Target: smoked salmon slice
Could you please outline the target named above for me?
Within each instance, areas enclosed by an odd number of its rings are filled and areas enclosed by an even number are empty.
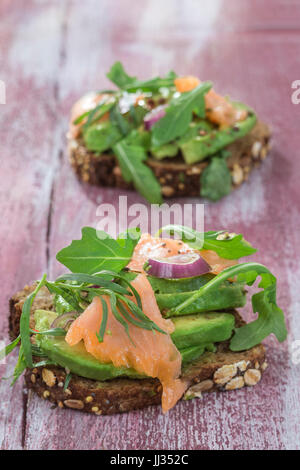
[[[149,234],[142,234],[141,238],[135,248],[132,258],[127,267],[132,271],[143,272],[143,267],[146,261],[150,258],[163,258],[193,251],[188,245],[181,241],[172,239],[164,238],[153,237]]]
[[[72,138],[78,138],[82,126],[86,121],[86,117],[82,122],[78,124],[74,124],[74,121],[79,117],[85,113],[92,110],[99,104],[104,101],[108,101],[111,97],[107,94],[102,94],[94,92],[91,92],[86,94],[77,101],[73,106],[71,111],[71,115],[69,127],[69,133]],[[99,123],[100,122],[109,118],[109,113],[107,113],[99,119]]]
[[[210,121],[218,125],[222,128],[234,125],[234,124],[247,118],[247,111],[245,110],[238,109],[231,104],[226,98],[217,94],[212,88],[204,97],[207,117]],[[189,76],[174,79],[174,83],[177,91],[181,93],[190,91],[197,87],[202,82],[197,77]]]
[[[237,264],[237,260],[230,260],[219,257],[214,251],[208,250],[194,250],[185,243],[179,240],[164,238],[153,237],[149,234],[143,234],[139,242],[136,246],[131,260],[127,267],[133,271],[140,272],[144,272],[143,267],[146,261],[150,258],[166,258],[170,256],[196,251],[198,251],[203,258],[211,267],[211,273],[217,274],[226,268]]]
[[[75,345],[83,339],[86,350],[101,362],[105,363],[112,362],[115,367],[133,368],[141,374],[158,378],[162,386],[162,409],[164,413],[173,407],[181,397],[189,384],[180,379],[181,369],[181,355],[169,335],[175,330],[172,321],[163,318],[157,304],[153,290],[145,274],[139,274],[131,284],[140,295],[144,314],[159,326],[167,334],[140,328],[128,322],[129,337],[122,325],[117,321],[113,314],[107,297],[103,297],[108,307],[108,317],[106,330],[102,344],[95,334],[99,332],[102,318],[102,303],[99,297],[95,297],[92,302],[87,308],[71,325],[65,338],[66,342],[71,346]]]

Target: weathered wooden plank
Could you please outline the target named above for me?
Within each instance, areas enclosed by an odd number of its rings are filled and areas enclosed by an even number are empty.
[[[1,28],[2,46],[6,53],[1,58],[2,79],[6,82],[7,92],[7,105],[1,105],[0,130],[1,152],[1,175],[0,198],[1,213],[0,242],[1,285],[0,300],[1,311],[0,320],[1,339],[7,341],[8,297],[29,282],[40,277],[47,268],[47,244],[48,216],[55,163],[58,157],[55,140],[56,110],[54,92],[59,57],[60,29],[59,16],[57,24],[53,20],[52,5],[38,5],[31,2],[21,2],[17,5],[10,2],[2,2],[1,7],[2,24]],[[23,442],[26,418],[26,401],[22,395],[22,380],[12,390],[9,385],[9,381],[0,381],[1,400],[0,409],[0,447],[5,449],[20,448]],[[54,37],[49,37],[47,47],[38,49],[36,45],[35,34],[40,35],[42,26],[50,25]],[[13,357],[8,362],[7,367],[1,365],[1,376],[11,375],[13,368]],[[58,6],[57,13],[62,10]]]
[[[26,432],[23,436],[25,448],[32,449],[252,449],[300,448],[299,366],[292,364],[289,352],[290,342],[299,338],[299,298],[298,277],[299,215],[297,210],[299,198],[299,136],[297,126],[300,108],[290,103],[290,83],[299,77],[299,42],[298,29],[300,10],[298,2],[277,0],[271,2],[243,2],[235,0],[200,2],[191,0],[186,2],[156,1],[135,2],[123,0],[115,10],[113,2],[70,2],[64,12],[59,7],[59,2],[30,3],[28,18],[34,12],[32,23],[18,28],[17,40],[25,37],[30,44],[32,28],[41,28],[41,13],[50,18],[43,31],[42,44],[35,44],[34,55],[28,52],[22,59],[17,45],[5,70],[18,66],[26,69],[30,89],[33,83],[50,89],[55,82],[56,100],[49,100],[51,109],[59,116],[53,124],[43,107],[34,118],[31,126],[26,125],[26,137],[31,143],[32,167],[24,168],[18,159],[6,188],[12,185],[13,177],[17,177],[18,191],[6,211],[11,218],[11,207],[15,209],[13,224],[3,230],[3,237],[11,240],[7,254],[16,249],[16,259],[6,254],[6,270],[14,273],[2,292],[10,293],[16,284],[38,276],[47,267],[44,219],[50,197],[51,178],[57,170],[52,200],[51,225],[48,242],[50,275],[55,276],[61,269],[54,259],[55,253],[73,238],[79,238],[82,225],[97,224],[96,208],[100,201],[117,205],[119,190],[82,187],[70,171],[64,153],[58,165],[57,154],[63,147],[61,135],[65,131],[69,108],[76,97],[87,90],[108,85],[103,75],[114,60],[123,60],[132,72],[144,77],[173,68],[182,73],[194,73],[205,79],[212,79],[217,89],[249,103],[274,127],[274,147],[271,159],[267,160],[261,170],[255,171],[248,183],[220,203],[206,205],[206,229],[220,227],[243,232],[260,250],[254,258],[268,265],[279,278],[279,302],[288,315],[291,334],[288,343],[279,346],[273,338],[268,339],[270,366],[262,383],[255,388],[219,395],[206,396],[201,400],[181,403],[165,417],[155,407],[125,415],[100,417],[78,414],[69,410],[51,409],[47,403],[33,396],[29,398],[26,417]],[[3,448],[19,447],[22,443],[21,432],[15,440],[11,435],[22,420],[10,408],[4,425],[0,422],[0,437]],[[46,161],[51,161],[51,175],[43,188],[31,189],[41,179],[38,175],[33,182],[31,174],[39,170],[45,178]],[[37,138],[35,130],[41,121],[46,130],[46,143]],[[16,13],[5,5],[7,17],[13,25]],[[40,199],[38,204],[32,203],[33,217],[23,201]],[[127,192],[130,203],[143,201],[135,193]],[[27,231],[17,234],[16,229],[19,219]],[[25,256],[19,256],[25,236],[27,243]],[[60,44],[49,45],[61,38],[60,56],[54,54]],[[15,139],[15,134],[6,128],[5,138]],[[11,27],[9,22],[4,37],[11,38]],[[7,151],[4,165],[12,165]],[[59,72],[54,83],[53,72],[59,66]],[[32,230],[34,243],[29,245],[29,234]],[[19,394],[12,403],[18,408]],[[41,54],[45,47],[49,54]]]

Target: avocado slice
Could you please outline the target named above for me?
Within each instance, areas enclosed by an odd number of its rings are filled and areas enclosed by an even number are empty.
[[[214,352],[216,351],[216,348],[213,343],[208,343],[208,344],[181,349],[180,352],[182,357],[182,361],[183,365],[184,365],[193,361],[197,360],[205,351]]]
[[[150,151],[152,156],[157,159],[160,160],[167,157],[172,157],[176,156],[179,150],[178,146],[175,142],[173,143],[169,143],[156,148],[151,148]]]
[[[174,294],[182,292],[189,292],[197,290],[215,277],[215,275],[213,274],[208,273],[203,275],[194,277],[174,279],[159,278],[152,276],[147,277],[155,294],[167,294],[171,293]]]
[[[40,348],[47,356],[54,363],[67,368],[72,372],[83,377],[99,380],[106,380],[121,376],[125,376],[133,378],[140,378],[143,377],[133,369],[123,368],[124,367],[117,368],[109,363],[101,363],[95,358],[87,352],[82,342],[70,347],[63,337],[57,337],[45,335],[36,335],[36,340],[37,344]],[[34,314],[36,329],[41,332],[49,329],[51,324],[57,316],[58,313],[44,310],[36,310]]]
[[[228,339],[231,335],[234,324],[234,316],[224,313],[208,313],[199,315],[187,316],[180,322],[178,317],[175,324],[175,331],[171,336],[173,341],[180,351],[182,355],[183,365],[198,358],[206,350],[213,350],[213,342]],[[110,363],[101,363],[95,358],[87,352],[82,342],[74,346],[69,346],[63,337],[43,335],[36,335],[36,339],[37,345],[53,363],[66,367],[72,372],[83,377],[102,381],[124,376],[131,378],[144,378],[132,368],[119,367],[115,367]],[[51,324],[56,317],[58,313],[44,310],[35,310],[35,319],[36,329],[41,332],[49,329]],[[190,334],[189,322],[193,325],[193,332]]]
[[[108,120],[107,121],[99,122],[92,125],[88,127],[86,131],[84,131],[83,136],[84,141],[88,149],[97,152],[102,152],[112,147],[116,142],[120,140],[123,136],[117,125],[113,124]]]
[[[246,304],[246,295],[242,283],[237,283],[239,282],[232,283],[225,281],[224,284],[220,285],[216,291],[204,293],[204,294],[184,309],[180,311],[179,315],[181,316],[204,312],[233,308],[242,307]],[[174,314],[173,309],[197,292],[198,290],[193,291],[162,294],[155,294],[156,300],[159,307],[165,317],[173,317],[179,314]]]
[[[202,343],[220,342],[230,338],[235,324],[234,316],[228,313],[211,312],[195,315],[189,315],[185,317],[181,317],[173,318],[172,320],[175,326],[175,330],[171,335],[172,340],[178,349],[188,348],[186,347],[196,346]]]
[[[172,309],[188,298],[192,295],[208,282],[216,276],[212,274],[208,273],[203,275],[188,278],[176,279],[169,279],[157,278],[153,276],[148,276],[148,279],[155,294],[156,300],[160,309],[163,313],[164,317],[174,317]],[[226,281],[212,292],[206,293],[191,304],[185,309],[180,312],[180,316],[203,312],[242,307],[246,304],[246,293],[243,282],[234,282]],[[138,274],[134,272],[122,272],[122,275],[131,283]]]
[[[254,126],[257,119],[255,113],[249,108],[244,105],[245,104],[235,102],[234,105],[238,108],[248,110],[248,117],[243,121],[238,122],[233,126],[222,129],[214,129],[202,136],[200,135],[193,137],[189,140],[186,140],[179,145],[184,159],[187,164],[192,164],[203,160],[207,157],[215,154],[233,142],[249,133]]]

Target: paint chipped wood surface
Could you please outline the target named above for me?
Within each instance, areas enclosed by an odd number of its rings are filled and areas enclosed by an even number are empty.
[[[1,292],[0,339],[7,338],[7,302],[10,295],[47,271],[51,278],[61,270],[55,260],[55,252],[80,234],[81,225],[98,223],[96,208],[100,202],[117,204],[121,191],[86,187],[79,184],[70,170],[65,153],[65,136],[69,109],[73,101],[87,90],[107,87],[106,71],[115,60],[122,60],[130,72],[145,77],[175,69],[181,74],[191,73],[214,81],[216,89],[251,104],[263,119],[271,124],[274,132],[273,150],[261,169],[254,172],[249,182],[217,204],[207,204],[205,208],[206,229],[223,228],[244,233],[260,250],[254,258],[268,265],[278,278],[279,303],[286,312],[290,334],[287,342],[280,346],[273,338],[267,339],[269,368],[259,386],[180,403],[164,417],[157,406],[124,415],[99,417],[51,408],[48,403],[32,395],[23,395],[21,381],[11,390],[8,380],[0,383],[0,448],[8,449],[300,449],[300,366],[292,363],[289,348],[294,340],[300,340],[300,270],[299,266],[300,222],[299,210],[300,194],[299,124],[300,106],[291,104],[291,82],[300,78],[300,4],[294,0],[225,0],[186,0],[143,0],[64,1],[0,0],[1,29],[0,79],[5,81],[7,88],[7,105],[0,105],[1,178],[0,193],[1,220],[0,231]],[[1,375],[10,376],[14,357],[0,367]],[[136,194],[127,191],[128,203],[143,202]]]

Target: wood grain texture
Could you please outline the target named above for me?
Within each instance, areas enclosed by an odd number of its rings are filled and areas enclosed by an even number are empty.
[[[260,170],[254,171],[249,182],[217,204],[205,204],[206,229],[223,228],[244,233],[260,250],[253,258],[267,264],[278,278],[279,303],[286,313],[290,334],[287,342],[279,346],[273,337],[266,340],[270,365],[261,384],[254,387],[179,404],[164,417],[158,407],[111,417],[79,415],[69,410],[51,409],[48,403],[31,395],[23,397],[21,382],[12,390],[7,381],[1,381],[0,428],[0,448],[5,449],[21,448],[32,449],[300,449],[300,365],[292,364],[289,348],[293,340],[300,340],[300,280],[299,260],[300,226],[299,207],[300,195],[299,122],[300,106],[291,104],[291,83],[300,77],[300,4],[294,0],[208,0],[154,0],[50,1],[26,0],[15,2],[0,0],[1,25],[0,40],[5,52],[0,58],[1,78],[7,84],[7,105],[0,105],[1,178],[0,193],[1,220],[0,231],[0,259],[2,288],[0,294],[0,339],[7,335],[7,300],[11,294],[46,271],[51,278],[61,271],[54,254],[73,238],[79,238],[82,225],[96,225],[99,219],[96,212],[99,202],[117,204],[119,195],[127,194],[129,203],[144,202],[136,193],[87,187],[79,184],[70,169],[66,157],[64,136],[70,107],[73,101],[87,90],[108,86],[105,73],[115,60],[122,60],[131,73],[144,77],[174,69],[180,73],[191,73],[213,81],[216,89],[253,105],[263,120],[273,125],[273,151]],[[10,375],[14,358],[0,367],[1,375]],[[188,199],[189,204],[200,200]]]

